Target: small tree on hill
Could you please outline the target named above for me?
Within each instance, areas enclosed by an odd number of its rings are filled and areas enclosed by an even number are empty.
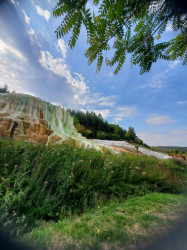
[[[135,132],[135,129],[133,127],[129,127],[128,131],[125,136],[125,139],[128,141],[138,142],[137,141],[138,138]]]
[[[6,85],[3,86],[5,87],[0,87],[0,93],[5,93],[3,94],[7,93],[10,93],[9,89],[8,91],[8,86]]]

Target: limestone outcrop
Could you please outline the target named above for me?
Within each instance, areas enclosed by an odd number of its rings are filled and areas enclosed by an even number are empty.
[[[54,144],[66,139],[71,138],[83,143],[87,146],[98,148],[100,147],[97,144],[81,136],[76,130],[73,124],[73,119],[67,111],[59,106],[55,106],[38,98],[28,95],[22,94],[13,93],[9,94],[0,94],[0,137],[9,137],[12,126],[15,120],[18,124],[14,133],[14,139],[26,141],[30,141],[35,142],[46,144]]]

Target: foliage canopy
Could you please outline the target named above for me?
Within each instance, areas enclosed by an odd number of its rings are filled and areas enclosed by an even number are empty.
[[[0,87],[0,93],[7,94],[5,93],[10,93],[8,89],[8,86],[6,85],[2,86],[4,87]]]
[[[148,72],[151,68],[152,64],[159,59],[169,60],[183,59],[183,64],[187,64],[187,20],[186,9],[182,7],[176,0],[133,0],[129,1],[119,0],[60,0],[57,4],[53,11],[53,15],[56,17],[62,16],[62,23],[55,31],[58,39],[66,34],[71,33],[69,41],[69,45],[72,49],[77,42],[82,26],[85,26],[87,33],[87,40],[88,48],[84,54],[88,59],[88,65],[97,59],[97,72],[100,70],[104,60],[104,56],[103,52],[111,50],[114,51],[112,58],[105,57],[105,62],[109,67],[118,64],[114,72],[116,75],[120,70],[125,62],[128,53],[131,55],[131,67],[137,64],[140,68],[140,74]],[[175,38],[169,41],[163,42],[158,42],[162,34],[166,29],[167,23],[171,23],[174,31],[177,31]]]
[[[147,147],[149,147],[140,139],[139,139],[133,127],[129,127],[128,131],[127,131],[118,125],[116,124],[111,124],[104,120],[101,114],[96,115],[96,113],[92,111],[92,112],[87,111],[85,112],[68,109],[68,110],[73,117],[74,119],[74,125],[78,132],[80,133],[87,138],[91,139],[96,138],[94,139],[113,140],[124,140],[135,143],[143,145]]]

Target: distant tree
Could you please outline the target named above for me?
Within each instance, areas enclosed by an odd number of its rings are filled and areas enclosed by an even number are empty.
[[[142,145],[143,144],[143,140],[142,140],[138,138],[137,141],[138,144]]]
[[[85,137],[90,139],[93,138],[93,134],[91,130],[87,129],[82,125],[78,123],[78,124],[75,125],[75,127],[79,133],[80,133]]]
[[[6,85],[3,86],[5,87],[0,87],[0,93],[5,93],[3,94],[7,93],[10,93],[9,89],[8,91],[8,86]]]
[[[146,73],[150,70],[153,63],[160,59],[168,60],[174,60],[178,59],[183,60],[183,64],[187,64],[187,18],[185,2],[180,0],[93,0],[59,0],[53,11],[53,15],[57,17],[61,16],[62,22],[55,32],[58,38],[70,33],[72,34],[69,40],[69,45],[72,49],[77,42],[82,26],[85,26],[87,33],[87,41],[88,47],[84,55],[88,58],[88,65],[97,59],[97,71],[100,71],[103,61],[109,66],[118,65],[113,73],[117,74],[124,64],[128,54],[131,56],[131,67],[138,64],[140,68],[140,74]],[[159,42],[161,36],[166,29],[168,23],[171,23],[173,31],[177,31],[175,38],[164,42]],[[111,59],[105,58],[103,52],[111,50],[115,51]],[[90,2],[95,9],[96,13],[90,9]]]
[[[126,134],[125,139],[128,141],[138,142],[137,141],[138,138],[135,132],[135,129],[133,127],[129,127],[128,132]]]

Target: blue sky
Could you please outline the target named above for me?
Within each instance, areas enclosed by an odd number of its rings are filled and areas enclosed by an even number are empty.
[[[134,127],[137,134],[145,142],[150,145],[171,146],[187,146],[187,83],[186,85],[187,74],[186,67],[179,61],[171,62],[159,61],[153,65],[150,72],[141,76],[138,67],[130,68],[129,58],[117,76],[113,74],[114,69],[103,65],[100,73],[96,74],[96,64],[88,66],[87,60],[83,55],[86,49],[86,35],[85,30],[82,30],[79,40],[75,48],[72,51],[68,46],[68,35],[58,41],[54,32],[62,20],[54,18],[52,14],[52,10],[56,4],[57,0],[29,0],[25,1],[17,0],[0,1],[0,86],[7,84],[12,92],[13,91],[30,94],[55,104],[76,109],[94,111],[97,113],[101,113],[108,122],[115,123],[126,129],[130,126]],[[165,33],[163,39],[173,38],[175,34],[172,30],[170,25],[168,25]]]

